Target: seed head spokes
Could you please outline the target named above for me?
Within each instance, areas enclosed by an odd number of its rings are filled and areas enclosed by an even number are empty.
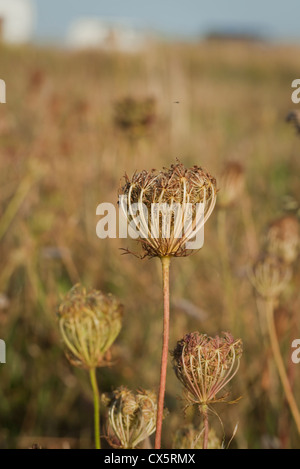
[[[292,274],[291,268],[276,256],[267,254],[261,257],[254,265],[249,274],[250,279],[257,292],[264,298],[271,299],[278,297],[286,287],[291,278]]]
[[[186,243],[194,238],[203,227],[213,211],[216,201],[216,180],[201,168],[196,166],[187,170],[180,162],[170,168],[159,172],[153,170],[149,172],[143,171],[134,174],[131,180],[125,175],[125,184],[120,191],[120,205],[129,225],[137,231],[137,238],[141,243],[146,256],[153,257],[159,257],[182,256],[187,254]]]
[[[116,298],[111,295],[107,295],[97,290],[92,290],[88,291],[80,285],[75,285],[65,297],[58,309],[57,313],[60,331],[61,335],[66,347],[66,356],[73,365],[91,369],[106,365],[105,355],[117,337],[121,329],[123,311],[123,307]]]
[[[214,339],[206,335],[195,332],[187,335],[178,343],[173,353],[173,362],[175,373],[186,389],[186,398],[189,403],[204,406],[224,400],[224,395],[220,397],[217,396],[220,392],[232,379],[238,371],[240,360],[242,353],[242,343],[240,339],[236,340],[228,333],[223,333],[223,337],[216,336]]]
[[[156,427],[156,414],[157,410],[156,395],[152,391],[140,390],[135,394],[123,386],[113,392],[111,397],[107,398],[109,424],[111,429],[118,440],[119,444],[113,444],[112,438],[107,437],[112,445],[118,448],[129,449],[137,447],[141,442],[155,431]]]

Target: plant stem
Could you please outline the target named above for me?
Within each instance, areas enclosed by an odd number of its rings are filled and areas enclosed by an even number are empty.
[[[273,354],[280,378],[285,394],[288,403],[295,422],[297,427],[298,432],[300,435],[300,413],[292,391],[290,383],[287,375],[282,357],[275,326],[274,319],[274,303],[272,299],[266,300],[266,308],[268,327],[272,349]]]
[[[160,382],[158,398],[157,419],[156,426],[155,449],[160,449],[161,445],[162,422],[163,418],[165,392],[168,356],[169,329],[170,307],[169,282],[169,277],[170,257],[165,257],[161,259],[162,264],[163,286],[164,309],[163,332],[163,341],[161,363]]]
[[[92,387],[94,400],[94,416],[95,438],[95,448],[97,449],[101,449],[100,434],[100,408],[99,391],[97,383],[96,373],[96,369],[94,368],[90,370],[90,379]]]
[[[230,263],[230,259],[228,246],[228,242],[226,230],[226,209],[219,209],[217,215],[217,221],[218,237],[220,252],[220,257],[222,273],[222,279],[224,283],[224,288],[225,296],[224,296],[226,312],[230,322],[229,326],[232,331],[236,333],[238,329],[237,324],[238,316],[236,313],[236,308],[234,300],[235,295],[231,268]]]
[[[252,200],[248,193],[245,193],[243,198],[241,200],[241,211],[244,225],[245,229],[245,235],[247,243],[248,249],[249,258],[253,259],[257,257],[258,250],[258,246],[257,235],[253,215]]]
[[[209,428],[208,411],[207,406],[203,406],[201,412],[203,416],[204,429],[203,444],[203,449],[208,449],[208,442]]]
[[[3,238],[19,209],[32,186],[32,182],[31,178],[27,177],[22,181],[4,213],[1,218],[0,227],[0,240]]]

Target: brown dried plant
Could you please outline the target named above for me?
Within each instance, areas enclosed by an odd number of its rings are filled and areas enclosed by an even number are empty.
[[[255,289],[261,300],[257,302],[262,328],[266,318],[268,332],[270,339],[271,347],[275,362],[285,395],[298,430],[300,435],[300,412],[291,387],[283,359],[277,334],[274,316],[275,308],[277,305],[279,297],[284,291],[288,284],[292,276],[292,271],[290,266],[285,263],[278,257],[274,255],[265,254],[256,262],[250,274],[250,279]]]
[[[66,355],[71,364],[75,366],[82,367],[88,370],[108,365],[105,355],[118,335],[121,329],[123,311],[123,307],[117,299],[111,295],[107,295],[97,290],[92,290],[88,291],[80,285],[76,285],[69,292],[59,306],[57,313],[61,335],[66,346]]]
[[[208,445],[208,435],[209,429],[208,414],[209,406],[215,403],[224,402],[229,393],[219,396],[220,393],[236,374],[239,368],[240,360],[242,353],[242,343],[241,339],[235,340],[230,333],[224,333],[221,337],[217,336],[213,338],[199,332],[196,332],[185,335],[177,344],[172,354],[174,370],[178,379],[179,379],[185,388],[185,399],[188,405],[196,405],[198,408],[203,418],[204,428],[203,448],[206,449]]]
[[[290,215],[286,215],[272,222],[269,227],[267,234],[267,249],[269,253],[276,255],[282,259],[285,263],[290,264],[296,261],[299,254],[299,244],[300,236],[299,223],[297,217]]]
[[[217,190],[215,178],[198,166],[187,168],[180,162],[158,172],[154,170],[149,172],[145,170],[139,173],[135,173],[131,179],[125,174],[125,183],[119,193],[121,207],[129,225],[133,225],[139,234],[138,240],[141,244],[143,251],[141,258],[148,257],[157,257],[161,259],[162,265],[164,310],[162,356],[161,361],[160,384],[158,396],[157,425],[155,444],[155,448],[159,449],[161,445],[161,438],[168,355],[168,344],[169,338],[170,314],[169,271],[171,258],[186,256],[189,252],[187,243],[192,241],[204,226],[215,206]],[[135,216],[137,208],[139,215],[139,221]],[[199,205],[203,210],[199,218]]]
[[[226,314],[226,322],[229,328],[234,331],[238,328],[239,318],[234,299],[234,292],[235,288],[232,267],[232,254],[230,251],[230,240],[228,234],[229,218],[231,215],[231,208],[238,204],[240,205],[242,200],[245,199],[245,186],[246,180],[244,167],[239,162],[233,161],[227,161],[220,176],[217,209],[217,222],[218,244],[219,255],[224,295],[223,294],[224,310]],[[246,221],[247,231],[249,231],[249,220]],[[248,211],[242,210],[243,214]],[[249,213],[247,217],[249,218]]]
[[[60,331],[66,348],[66,355],[71,364],[75,366],[82,367],[89,371],[94,400],[95,444],[97,449],[101,449],[100,438],[100,409],[99,392],[95,368],[108,365],[105,356],[121,330],[123,311],[123,307],[117,299],[111,295],[107,295],[97,290],[92,290],[88,291],[80,285],[76,285],[67,294],[58,309],[57,313]]]
[[[281,259],[274,255],[264,254],[257,260],[249,274],[252,284],[261,297],[268,299],[276,299],[283,292],[291,278],[292,274],[290,267],[285,264]]]
[[[114,436],[106,436],[111,446],[121,449],[134,449],[144,441],[148,437],[154,433],[156,426],[156,422],[157,404],[155,392],[144,390],[140,390],[135,394],[130,390],[123,386],[113,391],[112,395],[105,395],[103,400],[108,408],[109,429],[113,432]]]
[[[125,133],[127,133],[130,138],[138,138],[144,136],[153,125],[156,119],[156,100],[152,97],[148,97],[139,99],[129,96],[119,100],[115,103],[114,118],[115,125]]]
[[[244,190],[245,186],[245,171],[243,166],[239,163],[234,161],[229,161],[226,165],[223,170],[220,179],[220,191],[218,197],[218,206],[221,208],[226,209],[238,202],[239,198],[242,194]]]
[[[154,170],[149,172],[145,170],[134,174],[131,179],[125,174],[125,183],[119,191],[121,208],[129,224],[135,227],[140,235],[139,239],[144,253],[143,257],[181,257],[189,254],[185,244],[196,236],[212,213],[216,202],[216,180],[198,165],[188,169],[183,164],[178,163],[158,172]],[[204,216],[200,218],[196,216],[199,204],[203,204]],[[139,213],[138,223],[135,216],[137,209]]]

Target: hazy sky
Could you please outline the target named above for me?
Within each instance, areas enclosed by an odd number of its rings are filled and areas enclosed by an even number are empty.
[[[70,23],[78,17],[88,17],[92,16],[114,18],[125,18],[132,19],[135,24],[152,28],[167,34],[189,36],[205,33],[208,29],[222,28],[253,29],[276,39],[300,39],[300,0],[253,0],[249,1],[239,0],[153,0],[149,1],[143,0],[34,0],[37,11],[37,20],[35,36],[42,39],[53,38],[63,38]]]

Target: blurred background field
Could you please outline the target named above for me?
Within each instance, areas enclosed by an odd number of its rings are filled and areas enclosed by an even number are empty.
[[[49,47],[0,45],[1,75],[7,83],[7,104],[0,107],[0,336],[7,344],[7,364],[0,367],[0,448],[16,448],[38,443],[47,447],[92,447],[92,407],[91,394],[84,372],[71,367],[65,358],[57,328],[55,312],[61,296],[77,282],[112,293],[120,298],[125,308],[123,329],[113,349],[114,366],[98,370],[99,385],[103,392],[125,383],[132,388],[158,388],[161,346],[161,274],[158,260],[140,260],[130,255],[122,255],[121,248],[137,249],[131,241],[115,239],[99,240],[96,235],[96,206],[102,202],[117,203],[118,187],[125,172],[169,166],[178,159],[187,166],[201,165],[218,178],[227,161],[237,161],[245,168],[247,189],[237,204],[227,212],[228,255],[230,260],[230,293],[222,272],[223,247],[217,232],[218,209],[213,213],[205,228],[205,245],[201,251],[190,257],[173,261],[171,272],[171,349],[185,333],[196,330],[213,335],[229,329],[244,341],[244,353],[240,371],[231,384],[233,398],[243,397],[235,406],[218,405],[217,410],[224,424],[228,442],[238,422],[239,426],[231,448],[298,448],[299,440],[277,376],[268,342],[261,334],[253,291],[247,276],[247,268],[256,258],[269,223],[283,214],[297,214],[300,197],[299,174],[299,138],[294,128],[284,121],[288,112],[296,107],[291,101],[291,84],[298,74],[299,47],[256,41],[208,40],[199,42],[154,42],[136,54],[126,54],[116,51],[70,51]],[[276,315],[277,329],[286,366],[297,398],[300,388],[300,367],[291,363],[291,341],[299,337],[299,270],[296,265],[294,278]],[[186,423],[198,420],[190,410],[184,417],[180,386],[169,363],[166,404],[170,412],[164,423],[163,446],[171,448],[174,432]],[[116,103],[127,97],[137,100],[151,99],[151,121],[136,131],[116,123]],[[216,416],[211,423],[221,438],[224,432]]]

